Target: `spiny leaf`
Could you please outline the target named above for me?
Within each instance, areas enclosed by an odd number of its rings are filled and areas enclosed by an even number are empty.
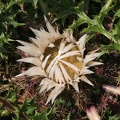
[[[16,93],[12,93],[9,99],[8,97],[8,100],[12,103],[14,103],[16,101],[16,97],[17,97]]]
[[[24,103],[22,104],[24,105],[22,105],[20,110],[26,112],[27,110],[27,106],[28,108],[29,103],[27,99],[25,99]]]
[[[83,24],[83,23],[87,23],[91,22],[91,20],[84,12],[80,12],[78,15],[79,18],[77,19],[79,20],[73,21],[72,25],[69,26],[69,28],[74,29]]]
[[[111,39],[111,34],[105,30],[103,26],[101,25],[91,25],[87,28],[84,28],[82,32],[86,32],[90,31],[100,33],[104,35],[108,38]]]
[[[53,116],[54,118],[56,108],[55,107],[55,103],[53,106],[47,114],[47,115],[49,119],[53,119]]]
[[[120,44],[118,43],[114,43],[116,42],[113,43],[109,45],[102,45],[101,48],[105,48],[109,50],[116,50],[120,51]]]
[[[27,107],[28,110],[26,112],[27,115],[32,115],[35,110],[36,108],[37,110],[37,106],[31,106]]]
[[[31,2],[36,9],[37,7],[38,0],[23,0],[26,2]]]
[[[59,14],[58,13],[56,18],[55,18],[53,22],[54,22],[62,18],[64,18],[71,14],[75,14],[77,12],[73,9],[69,10],[65,10],[61,12]]]
[[[63,120],[70,120],[70,112],[65,119]]]
[[[47,116],[47,109],[41,113],[38,114],[38,113],[34,116],[33,116],[32,120],[49,120]]]

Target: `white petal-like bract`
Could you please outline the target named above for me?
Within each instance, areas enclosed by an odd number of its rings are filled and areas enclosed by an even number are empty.
[[[90,120],[101,120],[101,119],[98,113],[96,108],[93,106],[91,106],[90,109],[87,109],[86,112],[89,119]]]

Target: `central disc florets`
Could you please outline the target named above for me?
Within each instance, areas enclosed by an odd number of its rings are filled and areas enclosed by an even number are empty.
[[[45,70],[49,77],[51,79],[58,83],[60,82],[61,83],[65,83],[69,81],[70,83],[70,81],[75,79],[75,77],[78,77],[82,66],[82,56],[78,47],[75,43],[71,42],[68,42],[64,39],[60,39],[58,40],[57,40],[53,43],[49,45],[46,49],[44,53],[44,59],[42,60],[48,59],[47,62],[45,69]],[[61,80],[60,78],[56,78],[56,74],[61,74]]]

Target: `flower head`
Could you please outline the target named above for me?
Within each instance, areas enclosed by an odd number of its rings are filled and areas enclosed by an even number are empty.
[[[87,34],[83,35],[78,41],[76,41],[72,34],[72,31],[64,31],[62,35],[58,31],[55,31],[55,30],[48,21],[46,17],[45,16],[46,27],[47,25],[48,32],[43,29],[39,30],[38,30],[31,28],[31,29],[34,33],[36,36],[36,38],[31,38],[29,39],[33,42],[30,43],[18,40],[18,42],[22,44],[22,46],[18,46],[17,48],[29,54],[30,56],[26,58],[19,59],[18,61],[32,63],[34,66],[30,68],[26,71],[20,74],[19,76],[24,75],[30,76],[34,76],[39,75],[42,79],[40,85],[41,88],[40,91],[41,92],[45,90],[49,90],[52,89],[51,93],[50,93],[46,103],[48,103],[52,99],[52,103],[58,95],[63,91],[66,85],[67,84],[72,85],[75,89],[75,90],[79,92],[78,83],[80,80],[85,82],[93,86],[93,84],[89,81],[85,75],[93,73],[92,71],[88,69],[89,67],[102,64],[99,62],[94,62],[93,60],[100,55],[100,53],[96,53],[96,51],[91,52],[85,56],[84,53],[85,47],[85,43],[88,36]]]

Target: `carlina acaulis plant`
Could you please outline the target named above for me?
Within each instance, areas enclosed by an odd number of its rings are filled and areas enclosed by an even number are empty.
[[[89,51],[87,55],[84,55],[85,47],[86,40],[88,36],[89,35],[85,34],[77,41],[73,36],[73,31],[71,30],[64,30],[63,34],[60,34],[59,31],[54,29],[45,16],[44,17],[45,21],[48,31],[44,30],[46,29],[41,29],[39,30],[31,28],[36,37],[34,38],[30,38],[31,42],[32,43],[25,42],[20,40],[16,40],[23,46],[20,46],[16,47],[20,50],[24,51],[25,53],[29,54],[29,57],[20,59],[18,61],[22,62],[26,62],[30,63],[34,65],[26,71],[18,75],[19,76],[25,76],[23,75],[32,76],[40,76],[41,78],[40,89],[40,93],[44,91],[44,90],[48,91],[51,90],[51,91],[46,102],[46,105],[51,99],[52,103],[53,103],[56,98],[65,88],[65,87],[70,85],[73,86],[76,91],[79,92],[78,82],[83,81],[87,83],[92,86],[93,86],[92,82],[84,75],[93,73],[89,68],[89,67],[99,65],[103,63],[92,61],[99,56],[100,56],[100,53],[95,50],[90,52]]]

